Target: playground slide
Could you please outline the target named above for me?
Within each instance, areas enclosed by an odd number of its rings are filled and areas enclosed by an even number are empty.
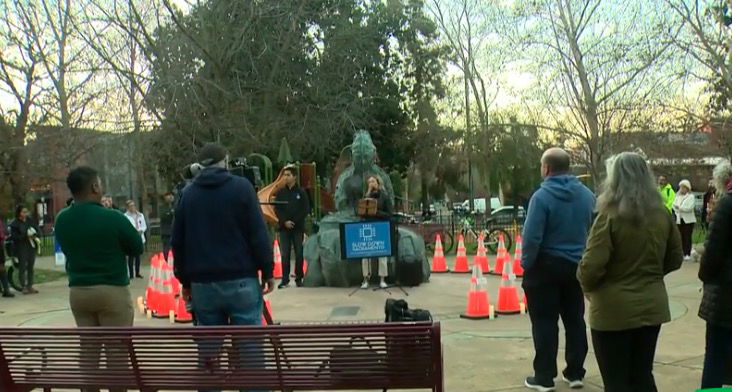
[[[285,186],[285,181],[283,175],[284,171],[281,170],[276,179],[271,183],[258,191],[258,198],[260,203],[267,203],[274,201],[276,193],[283,187]],[[279,223],[275,212],[274,205],[266,204],[261,204],[261,208],[265,219],[268,223],[275,224]]]

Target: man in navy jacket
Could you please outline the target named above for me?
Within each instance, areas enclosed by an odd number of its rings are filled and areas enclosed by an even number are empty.
[[[174,224],[171,242],[175,261],[175,274],[184,287],[184,295],[192,296],[192,306],[198,325],[260,325],[262,316],[263,295],[274,289],[273,270],[273,251],[254,188],[245,178],[234,176],[226,170],[226,153],[220,145],[211,143],[204,146],[199,152],[198,161],[204,168],[191,184],[184,189],[175,211]],[[263,285],[257,276],[261,272]]]

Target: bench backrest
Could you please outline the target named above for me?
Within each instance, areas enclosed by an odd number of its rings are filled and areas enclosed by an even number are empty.
[[[332,389],[427,388],[442,390],[442,359],[439,322],[420,323],[328,324],[250,327],[120,328],[66,328],[48,329],[20,328],[0,328],[0,385],[9,391],[25,386],[78,388],[90,386],[161,389],[238,388],[271,389],[288,387],[296,389]]]

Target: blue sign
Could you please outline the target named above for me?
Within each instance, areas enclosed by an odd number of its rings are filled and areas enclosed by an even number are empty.
[[[390,221],[365,221],[361,222],[345,223],[341,224],[341,245],[342,255],[344,259],[357,259],[383,257],[387,257],[392,256],[392,230]]]

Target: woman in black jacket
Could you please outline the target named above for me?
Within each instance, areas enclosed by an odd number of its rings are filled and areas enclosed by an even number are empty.
[[[377,200],[377,211],[375,218],[387,220],[391,218],[392,210],[391,201],[387,195],[383,192],[382,180],[379,176],[374,175],[367,177],[367,190],[364,197]],[[378,257],[378,274],[380,278],[380,288],[386,288],[385,276],[388,276],[388,257]],[[365,257],[362,261],[362,271],[364,279],[361,288],[366,290],[369,286],[369,282],[371,274],[371,260]]]
[[[30,211],[20,204],[15,211],[15,219],[11,222],[10,227],[13,250],[19,262],[19,280],[25,294],[35,294],[39,292],[33,288],[34,267],[36,255],[36,249],[38,245],[37,238],[37,231],[28,217]]]
[[[722,387],[728,366],[732,361],[732,177],[732,165],[728,162],[722,162],[715,167],[713,174],[719,200],[716,204],[710,218],[710,226],[706,240],[704,253],[700,262],[699,277],[703,283],[703,296],[699,312],[699,316],[707,322],[706,339],[706,348],[701,389]]]

